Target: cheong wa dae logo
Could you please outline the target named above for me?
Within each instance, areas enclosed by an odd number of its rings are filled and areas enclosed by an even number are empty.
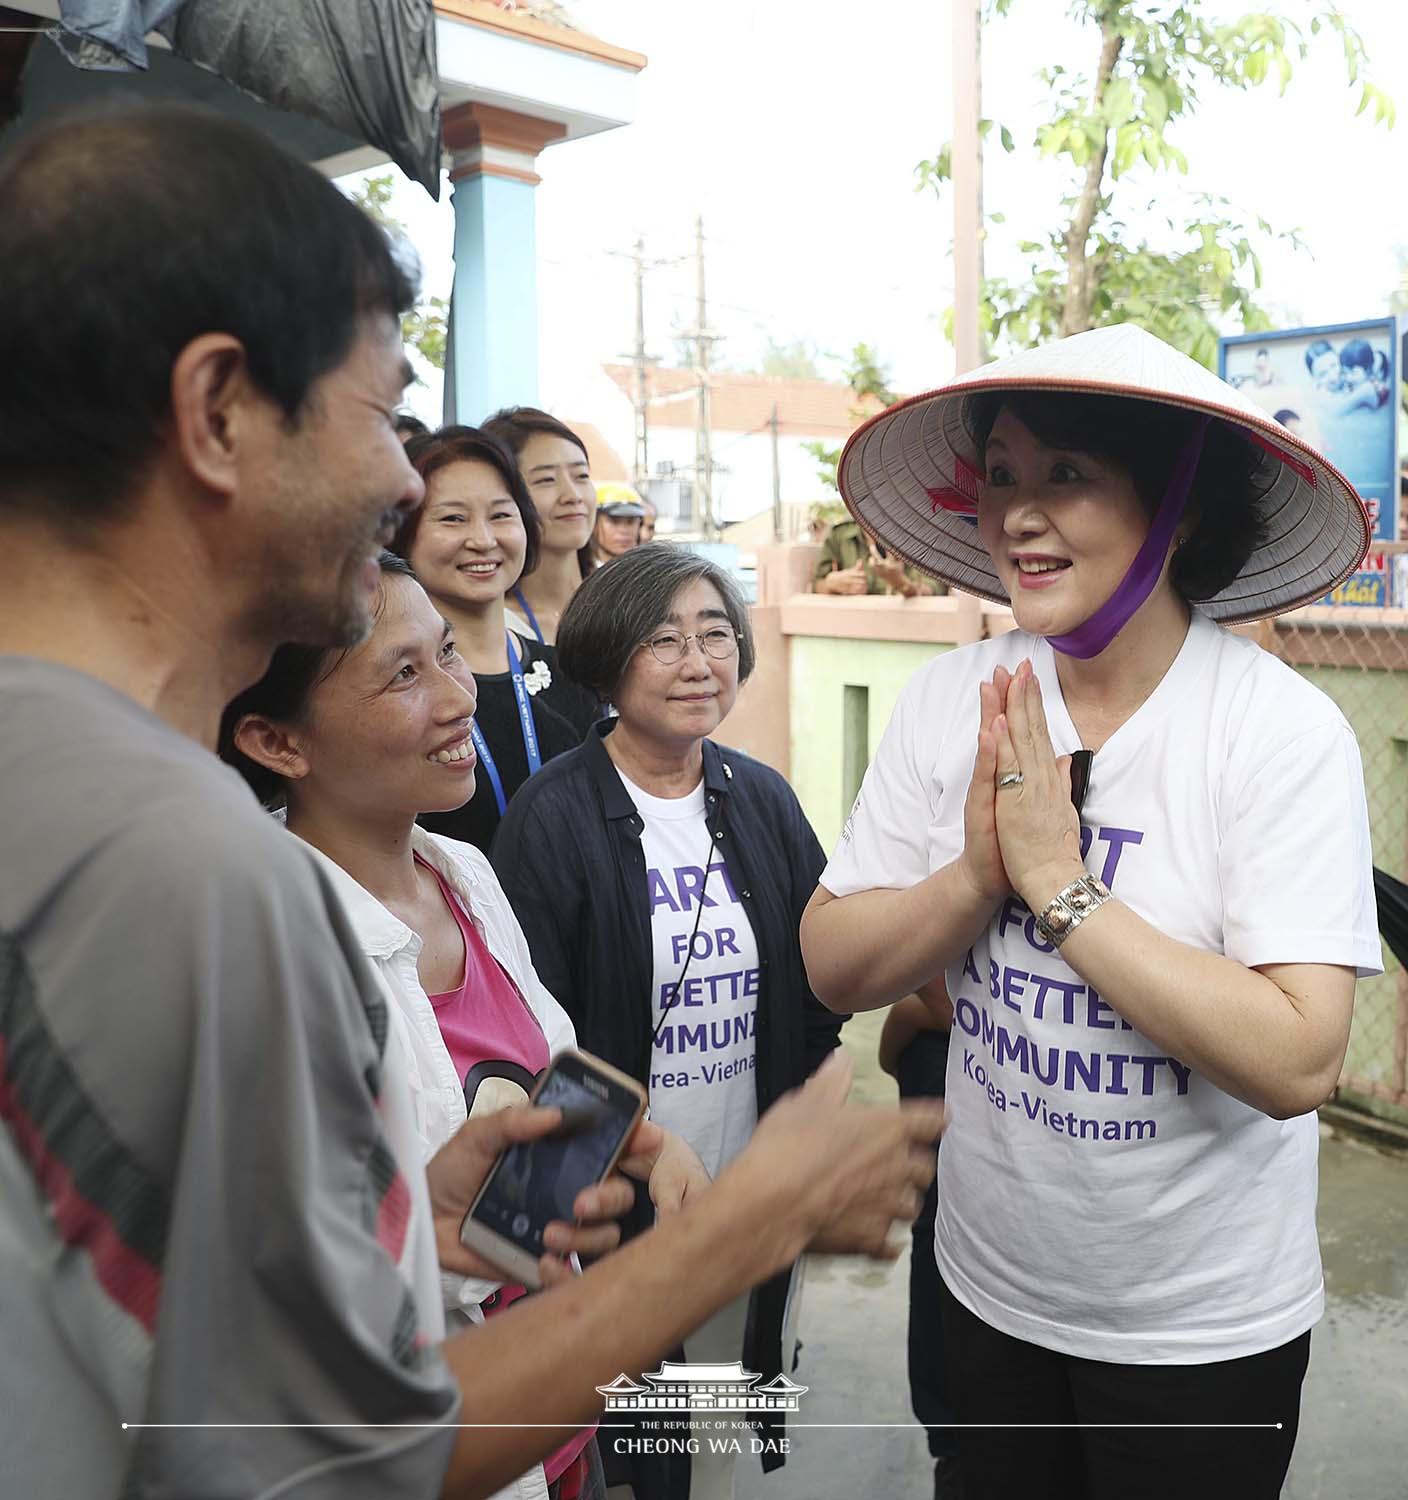
[[[756,1413],[798,1411],[798,1398],[809,1389],[780,1374],[763,1386],[756,1385],[761,1375],[744,1371],[741,1362],[710,1364],[663,1362],[658,1371],[641,1376],[647,1384],[636,1383],[624,1374],[596,1390],[606,1398],[606,1411]]]

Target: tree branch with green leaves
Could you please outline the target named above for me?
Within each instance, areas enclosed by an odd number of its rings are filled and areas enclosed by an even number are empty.
[[[416,351],[435,369],[444,370],[448,340],[448,302],[445,298],[434,297],[425,299],[402,316],[402,336],[405,343]],[[392,175],[388,173],[367,179],[361,188],[351,194],[352,199],[392,236],[407,239],[406,227],[389,211],[394,189]]]
[[[1262,283],[1257,239],[1302,243],[1296,231],[1279,232],[1260,218],[1249,226],[1225,199],[1203,194],[1186,216],[1163,215],[1156,240],[1131,235],[1126,219],[1116,216],[1116,199],[1127,216],[1132,188],[1142,174],[1189,171],[1188,160],[1173,138],[1179,123],[1193,117],[1207,85],[1248,91],[1274,79],[1281,95],[1318,41],[1337,39],[1343,54],[1347,85],[1359,91],[1356,113],[1392,129],[1396,113],[1392,99],[1367,77],[1363,39],[1336,4],[1305,3],[1296,16],[1253,11],[1230,23],[1213,19],[1202,0],[1073,0],[1069,15],[1099,42],[1095,70],[1086,76],[1055,65],[1038,75],[1052,96],[1053,114],[1038,130],[1033,146],[1040,157],[1064,159],[1072,170],[1072,190],[1063,200],[1059,226],[1018,243],[1032,264],[1025,280],[987,279],[980,316],[989,335],[1016,347],[1114,322],[1136,321],[1209,366],[1215,361],[1219,332],[1230,320],[1246,332],[1269,327],[1269,317],[1256,299]],[[917,166],[918,188],[943,192],[952,175],[950,147]],[[985,11],[989,21],[1007,15],[1018,0],[991,0]],[[984,137],[997,127],[1004,149],[1013,150],[1011,133],[984,120]]]

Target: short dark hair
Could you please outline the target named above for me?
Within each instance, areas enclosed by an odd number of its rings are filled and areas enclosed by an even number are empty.
[[[542,523],[513,457],[502,445],[482,429],[461,425],[450,425],[428,434],[411,438],[404,447],[408,460],[428,486],[431,476],[439,470],[459,462],[479,462],[488,464],[499,473],[520,513],[527,538],[522,577],[532,573],[538,563]],[[391,546],[400,557],[409,557],[426,507],[423,503],[407,515]]]
[[[1322,337],[1316,339],[1309,344],[1304,352],[1304,360],[1308,371],[1313,371],[1314,362],[1318,357],[1327,352],[1333,353],[1334,349],[1329,340]]]
[[[251,381],[296,424],[314,382],[345,359],[367,314],[401,314],[415,302],[417,273],[376,224],[315,169],[285,153],[261,132],[205,110],[130,106],[68,117],[20,139],[0,165],[0,263],[5,281],[0,311],[0,454],[0,508],[24,506],[52,518],[100,520],[121,515],[137,481],[155,457],[168,416],[171,368],[180,350],[202,334],[225,331],[243,342]]]
[[[729,621],[738,639],[740,682],[747,680],[755,667],[755,649],[747,605],[734,580],[714,562],[677,545],[651,542],[632,549],[595,570],[577,590],[561,616],[556,642],[559,665],[569,678],[595,692],[604,702],[612,700],[637,648],[667,619],[674,600],[682,588],[696,581],[708,582],[719,591]]]
[[[393,418],[394,428],[398,435],[405,436],[421,436],[428,433],[429,429],[426,423],[412,413],[405,411],[397,411]]]
[[[588,456],[585,441],[563,423],[540,409],[524,406],[502,408],[483,421],[480,430],[502,443],[516,458],[533,436],[541,434],[560,437],[572,443],[582,451],[585,460]]]
[[[245,755],[235,743],[235,730],[246,715],[254,714],[276,722],[296,723],[305,714],[312,691],[332,673],[352,648],[318,647],[287,643],[276,650],[264,675],[229,704],[222,715],[217,744],[219,757],[238,771],[266,807],[276,807],[283,802],[284,779],[271,769]],[[382,575],[417,577],[408,561],[388,551],[381,551],[378,560]],[[374,611],[379,615],[385,600],[384,582]]]
[[[1150,519],[1156,514],[1177,459],[1194,427],[1195,414],[1175,405],[1137,398],[1061,392],[991,391],[968,398],[964,419],[981,455],[1000,410],[1007,409],[1044,445],[1110,458],[1127,470]],[[1267,482],[1268,461],[1234,426],[1215,420],[1208,426],[1189,498],[1189,513],[1196,518],[1193,531],[1174,555],[1169,577],[1176,591],[1189,602],[1210,599],[1232,583],[1265,536],[1265,524],[1256,503]]]

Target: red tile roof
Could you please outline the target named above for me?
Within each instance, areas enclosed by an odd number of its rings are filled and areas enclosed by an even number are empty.
[[[591,476],[594,480],[630,483],[628,466],[593,423],[563,418],[566,426],[582,440],[586,448]]]

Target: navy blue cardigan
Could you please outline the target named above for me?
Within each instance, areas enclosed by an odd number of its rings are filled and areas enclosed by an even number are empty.
[[[593,726],[580,746],[550,761],[514,794],[493,844],[491,860],[527,937],[538,976],[573,1020],[581,1045],[646,1084],[651,1060],[653,955],[642,821],[605,748],[614,719]],[[823,852],[789,783],[770,767],[705,739],[702,748],[707,818],[756,937],[760,969],[754,1073],[759,1116],[783,1093],[803,1082],[837,1044],[844,1017],[827,1010],[809,990],[798,937],[799,921],[825,863]],[[781,1371],[782,1320],[788,1276],[784,1273],[754,1292],[749,1311],[743,1365],[767,1380]]]

